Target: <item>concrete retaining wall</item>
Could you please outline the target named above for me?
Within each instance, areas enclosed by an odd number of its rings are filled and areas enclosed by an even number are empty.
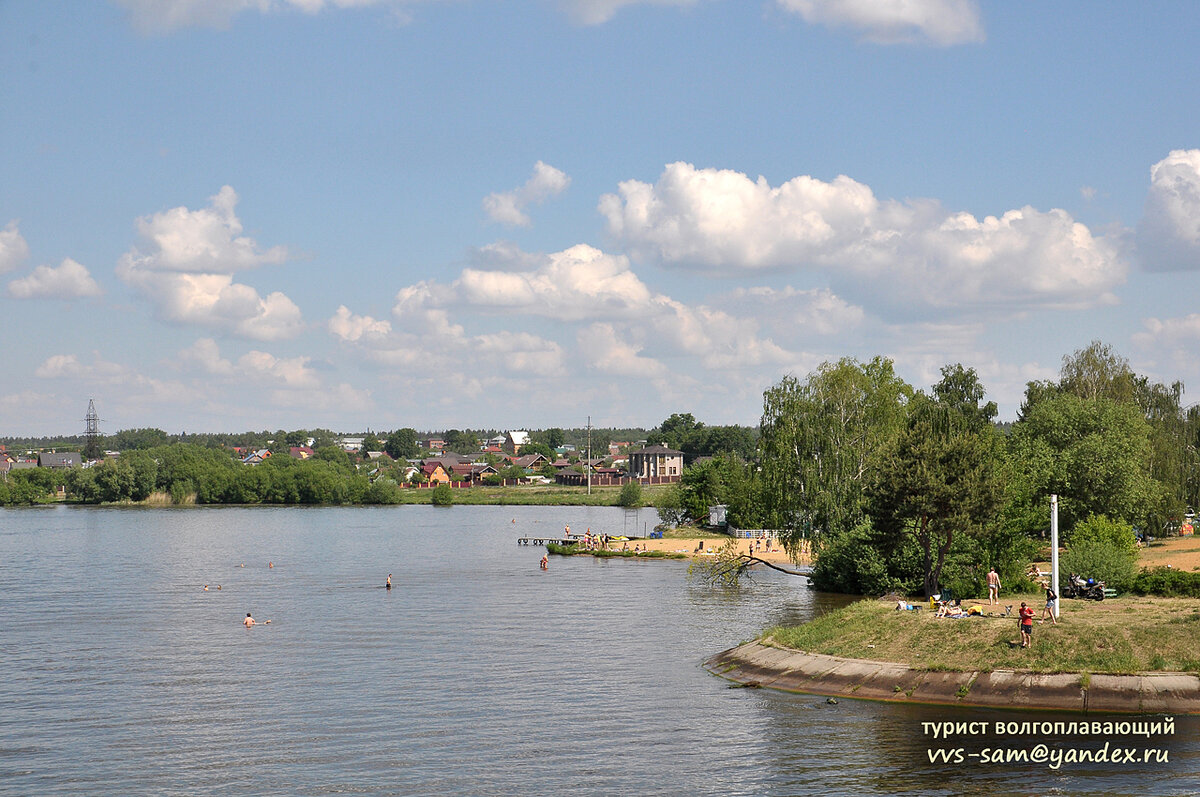
[[[913,703],[1094,712],[1200,714],[1200,677],[1185,673],[1148,673],[1133,675],[1091,675],[1086,690],[1079,674],[1041,674],[1004,670],[988,672],[934,672],[915,669],[903,664],[827,656],[771,647],[753,641],[715,655],[703,664],[711,673],[738,683],[799,693]]]

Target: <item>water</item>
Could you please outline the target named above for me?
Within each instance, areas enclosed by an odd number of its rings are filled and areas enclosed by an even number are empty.
[[[1173,739],[1138,740],[1144,746],[1169,747],[1169,763],[1106,765],[930,764],[926,749],[959,746],[922,736],[922,721],[1040,719],[1042,715],[903,706],[736,689],[699,668],[702,660],[775,624],[800,622],[847,600],[807,590],[800,579],[767,571],[742,591],[725,592],[688,581],[685,562],[551,558],[548,572],[537,568],[543,549],[518,547],[516,537],[588,528],[618,534],[645,522],[608,508],[485,507],[108,509],[56,507],[0,510],[0,794],[664,794],[869,794],[1200,794],[1200,754],[1194,721],[1179,722]],[[248,611],[272,624],[247,630],[240,623]],[[988,737],[966,740],[971,751],[1001,741]],[[390,593],[381,587],[389,571],[396,586]],[[1078,740],[1067,745],[1097,747],[1100,740]]]

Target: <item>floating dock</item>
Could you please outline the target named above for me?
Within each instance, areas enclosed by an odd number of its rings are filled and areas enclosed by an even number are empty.
[[[549,543],[553,543],[559,545],[571,545],[578,544],[582,539],[577,537],[564,538],[542,537],[520,537],[517,541],[518,545],[532,545],[543,546]]]

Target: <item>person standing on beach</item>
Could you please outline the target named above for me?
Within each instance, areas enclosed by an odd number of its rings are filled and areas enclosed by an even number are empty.
[[[987,583],[989,599],[989,605],[999,605],[998,592],[1001,586],[1000,578],[993,566],[987,575]]]
[[[1058,596],[1048,582],[1045,587],[1046,597],[1046,601],[1042,616],[1039,620],[1039,624],[1043,624],[1048,612],[1053,625],[1058,625],[1055,612],[1056,603]]]
[[[1021,648],[1031,648],[1033,619],[1033,610],[1027,606],[1026,602],[1022,602],[1021,607],[1018,613],[1019,617],[1021,636],[1022,641]]]

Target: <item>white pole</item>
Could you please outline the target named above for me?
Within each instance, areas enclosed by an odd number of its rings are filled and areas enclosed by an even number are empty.
[[[1059,583],[1058,502],[1058,498],[1055,493],[1051,498],[1051,584],[1055,595],[1061,595]],[[1060,600],[1055,600],[1053,613],[1056,620],[1060,615]]]

